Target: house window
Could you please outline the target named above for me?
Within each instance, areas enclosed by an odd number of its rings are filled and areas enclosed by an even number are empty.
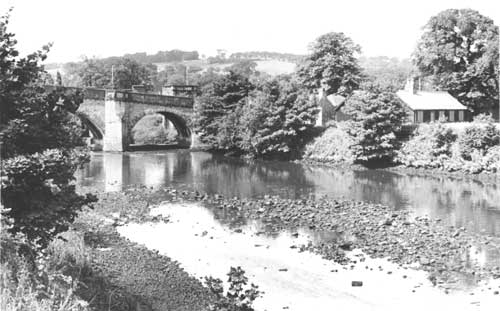
[[[449,113],[449,120],[450,122],[454,122],[455,120],[455,112],[454,110],[450,110]]]
[[[458,117],[460,122],[464,121],[464,111],[462,110],[459,111],[459,115]]]
[[[439,120],[445,120],[445,111],[439,111]]]
[[[423,115],[424,119],[423,120],[424,122],[428,122],[430,121],[430,117],[431,113],[430,111],[424,111]]]

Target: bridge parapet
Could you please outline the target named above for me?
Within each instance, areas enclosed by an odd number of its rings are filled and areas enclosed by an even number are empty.
[[[193,108],[193,99],[189,97],[171,96],[160,95],[144,93],[140,93],[124,91],[108,91],[106,94],[106,100],[115,100],[127,102],[162,106],[171,107]]]
[[[190,97],[162,95],[146,93],[141,93],[119,90],[110,90],[94,88],[63,87],[58,86],[46,86],[45,88],[49,91],[60,87],[66,91],[78,91],[83,92],[84,99],[96,100],[100,100],[104,101],[105,99],[112,100],[117,100],[134,104],[134,103],[154,105],[169,107],[193,108],[194,99]]]

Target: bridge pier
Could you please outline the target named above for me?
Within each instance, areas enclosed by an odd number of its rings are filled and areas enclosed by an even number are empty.
[[[103,141],[103,151],[114,151],[121,152],[126,151],[129,145],[129,141],[127,123],[127,118],[129,106],[126,102],[118,100],[114,91],[106,91],[105,104],[105,133]]]

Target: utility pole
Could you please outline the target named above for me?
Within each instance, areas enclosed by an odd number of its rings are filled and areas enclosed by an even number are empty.
[[[112,65],[111,80],[111,85],[112,89],[115,89],[114,78],[114,65]]]

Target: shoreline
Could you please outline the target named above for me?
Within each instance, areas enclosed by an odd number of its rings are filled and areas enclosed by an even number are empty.
[[[488,183],[495,183],[500,182],[500,173],[492,173],[482,172],[474,174],[463,171],[449,172],[445,170],[436,168],[433,169],[429,168],[421,168],[409,167],[402,165],[398,165],[375,168],[370,168],[360,164],[340,163],[336,163],[325,161],[321,161],[306,159],[293,161],[297,163],[309,166],[331,168],[357,170],[382,170],[399,173],[412,174],[425,177],[447,177],[459,180],[471,180]]]
[[[168,199],[168,194],[163,191],[153,191],[144,187],[121,192],[111,193],[97,193],[93,188],[82,188],[80,192],[94,191],[100,198],[93,208],[82,211],[72,226],[72,230],[84,236],[85,245],[89,247],[92,264],[92,275],[104,280],[108,287],[105,292],[117,293],[114,302],[106,302],[112,310],[123,310],[124,305],[133,310],[205,310],[212,300],[211,294],[201,281],[190,275],[181,267],[179,263],[139,244],[132,242],[119,234],[115,228],[128,223],[143,223],[169,221],[158,217],[153,217],[148,214],[150,208]],[[91,279],[87,287],[93,285]]]

